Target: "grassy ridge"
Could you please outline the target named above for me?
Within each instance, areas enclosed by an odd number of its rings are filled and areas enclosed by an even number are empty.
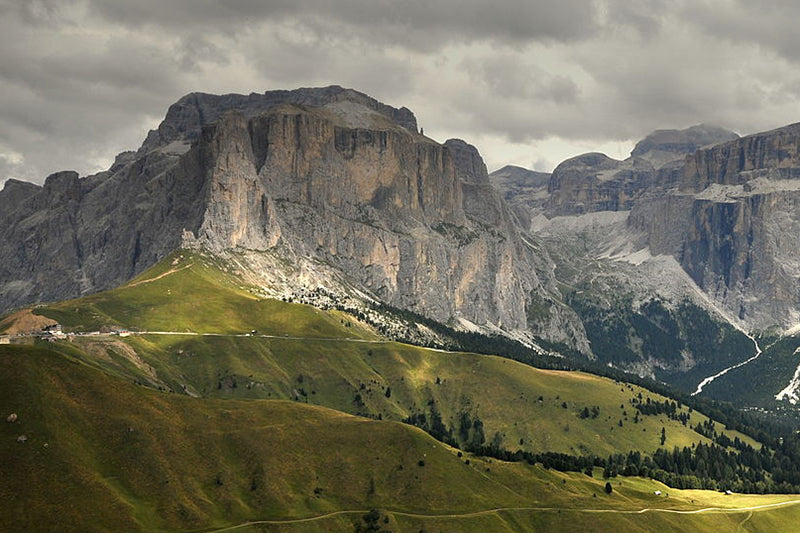
[[[109,324],[152,330],[240,334],[251,329],[282,338],[174,336],[143,335],[121,340],[76,339],[74,343],[58,343],[64,352],[120,377],[157,387],[204,397],[252,399],[290,399],[362,415],[397,420],[438,410],[446,426],[457,433],[463,415],[483,421],[486,444],[494,442],[506,449],[604,455],[635,450],[651,452],[659,447],[662,426],[666,431],[668,448],[709,441],[666,415],[642,416],[634,423],[636,410],[631,402],[639,397],[662,401],[666,398],[641,388],[582,373],[539,370],[504,358],[460,353],[447,353],[390,342],[356,342],[348,339],[375,340],[375,335],[344,314],[273,300],[257,299],[224,271],[226,267],[206,257],[180,251],[125,287],[92,296],[39,309],[35,312],[60,321],[66,328],[90,329]],[[581,410],[599,408],[597,417],[580,419]],[[689,425],[705,422],[706,417],[694,411]],[[732,439],[737,436],[756,446],[755,442],[735,432],[728,432]],[[319,340],[320,336],[340,340]]]
[[[17,423],[3,425],[2,457],[11,459],[3,484],[3,530],[26,524],[37,530],[45,527],[56,511],[62,529],[93,522],[124,530],[136,525],[146,529],[211,526],[260,515],[280,518],[318,514],[341,508],[402,503],[409,511],[464,510],[478,505],[521,504],[523,500],[497,483],[485,483],[485,474],[460,462],[455,454],[420,431],[401,424],[366,420],[321,408],[280,401],[243,401],[199,400],[157,392],[128,384],[43,349],[15,347],[0,350],[2,404],[20,415]],[[54,488],[72,499],[51,501],[48,496]],[[23,445],[13,438],[21,431],[29,438]],[[37,505],[52,507],[51,512],[41,512]],[[16,501],[26,505],[7,505]]]
[[[58,321],[69,331],[96,331],[103,327],[119,327],[137,330],[204,332],[234,334],[242,334],[255,330],[267,334],[312,337],[375,338],[374,334],[354,321],[350,316],[335,311],[323,312],[306,305],[288,306],[277,300],[258,298],[226,272],[227,267],[210,258],[186,251],[175,253],[125,286],[79,299],[67,301],[36,309],[35,313]]]
[[[785,496],[724,496],[702,491],[675,491],[653,481],[636,478],[614,480],[614,494],[605,495],[602,481],[580,474],[564,474],[516,463],[511,464],[470,457],[469,465],[452,450],[409,425],[366,419],[296,402],[198,399],[155,391],[128,383],[42,347],[0,346],[0,406],[19,415],[17,422],[0,425],[0,456],[3,460],[3,476],[0,482],[0,531],[213,530],[250,521],[298,519],[351,509],[354,513],[308,523],[254,526],[251,530],[303,530],[351,529],[367,508],[382,508],[392,530],[431,529],[471,531],[569,529],[578,520],[609,528],[672,524],[688,531],[713,522],[705,515],[685,515],[679,520],[654,515],[606,514],[585,516],[569,509],[599,509],[636,510],[651,506],[689,510],[709,505],[731,507],[787,501]],[[778,530],[798,515],[795,507],[760,512]],[[715,523],[737,524],[746,514],[722,514]],[[654,489],[671,493],[669,499],[653,495]],[[411,515],[470,515],[475,516],[425,517]],[[20,434],[28,436],[25,444],[15,441]],[[512,508],[508,511],[482,513],[495,508]],[[563,510],[532,511],[531,507]]]

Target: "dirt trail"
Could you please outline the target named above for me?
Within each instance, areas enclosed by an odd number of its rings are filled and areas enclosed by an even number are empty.
[[[195,264],[191,264],[187,265],[180,268],[174,268],[167,271],[153,278],[148,279],[128,284],[127,287],[133,287],[144,284],[153,282],[173,274],[186,269],[190,268]]]
[[[472,512],[448,514],[424,514],[403,512],[386,509],[387,513],[415,518],[467,518],[483,516],[505,511],[579,512],[588,513],[644,514],[651,512],[659,512],[677,514],[730,513],[752,512],[785,506],[800,504],[800,499],[740,508],[730,508],[712,507],[693,510],[680,510],[660,508],[645,508],[636,510],[614,509],[599,509],[544,507],[504,507]],[[344,510],[311,517],[295,519],[253,521],[212,531],[216,533],[231,531],[261,524],[284,525],[304,523],[316,521],[343,515],[352,515],[366,514],[369,510]]]

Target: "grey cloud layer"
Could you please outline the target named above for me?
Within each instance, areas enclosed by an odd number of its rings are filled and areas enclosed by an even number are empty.
[[[296,20],[317,26],[324,34],[327,23],[338,22],[380,42],[394,42],[413,48],[425,48],[431,43],[489,38],[505,41],[525,41],[533,39],[567,40],[584,38],[596,28],[595,4],[581,0],[529,0],[497,4],[483,0],[408,0],[401,2],[386,0],[317,0],[307,1],[285,0],[177,0],[166,2],[155,0],[122,3],[108,0],[91,0],[92,10],[114,22],[127,25],[185,28],[188,24],[208,29],[224,27],[228,30],[255,20],[281,22]]]
[[[485,1],[291,0],[143,0],[126,2],[106,0],[0,0],[0,178],[17,177],[40,182],[52,171],[70,167],[86,173],[108,166],[116,152],[137,147],[171,102],[190,91],[243,92],[333,84],[355,87],[393,105],[412,107],[429,136],[450,135],[483,140],[479,147],[493,167],[503,164],[510,145],[531,145],[527,161],[551,161],[554,156],[537,152],[539,141],[556,138],[566,151],[572,146],[636,139],[659,127],[684,127],[704,120],[746,133],[797,121],[800,116],[800,36],[794,29],[800,6],[786,0],[755,4],[738,0],[703,1],[613,0],[511,1],[491,4]]]

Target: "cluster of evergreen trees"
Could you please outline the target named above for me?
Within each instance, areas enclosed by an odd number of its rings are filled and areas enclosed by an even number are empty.
[[[746,443],[738,442],[739,450],[733,451],[716,443],[680,448],[676,447],[671,451],[661,448],[651,456],[643,456],[638,452],[632,452],[626,455],[618,454],[607,458],[604,475],[613,477],[619,474],[644,476],[659,480],[670,486],[682,489],[719,489],[745,493],[796,493],[800,488],[800,471],[797,463],[780,450],[771,450],[766,447],[756,450]]]
[[[473,416],[467,412],[459,413],[457,428],[448,428],[444,423],[434,401],[432,399],[429,403],[429,413],[415,413],[403,420],[403,422],[418,427],[422,429],[438,440],[454,447],[468,451],[482,448],[486,441],[483,424],[478,416]]]
[[[740,451],[732,451],[715,443],[680,448],[676,447],[670,451],[660,447],[651,457],[634,450],[626,455],[617,454],[604,458],[593,455],[576,456],[558,453],[535,453],[519,450],[512,452],[493,445],[473,447],[467,451],[480,455],[507,461],[535,463],[561,471],[583,472],[590,476],[594,467],[604,467],[603,477],[610,478],[620,475],[650,477],[675,488],[688,489],[730,490],[742,493],[800,493],[800,461],[796,460],[798,453],[786,453],[786,449],[772,450],[766,447],[757,450],[742,442]],[[798,447],[800,443],[795,440],[793,446]]]
[[[681,411],[682,406],[679,402],[667,400],[662,401],[652,400],[649,396],[644,400],[641,399],[641,394],[639,394],[639,399],[634,398],[632,402],[637,410],[644,415],[665,415],[669,418],[680,422],[686,427],[691,417],[691,407],[688,413]]]

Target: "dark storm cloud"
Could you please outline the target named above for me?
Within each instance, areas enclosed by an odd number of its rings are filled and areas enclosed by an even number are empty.
[[[554,40],[558,41],[584,38],[596,29],[595,4],[582,0],[519,0],[512,2],[493,3],[482,0],[408,0],[401,2],[389,0],[314,0],[308,1],[286,0],[174,0],[167,2],[156,0],[142,0],[135,2],[121,2],[109,0],[90,0],[92,11],[116,23],[140,27],[150,25],[173,28],[196,26],[212,30],[224,31],[257,21],[285,22],[298,20],[323,30],[330,23],[342,23],[377,42],[392,42],[413,48],[425,48],[432,43],[439,44],[443,41],[466,41],[476,39],[493,39],[504,41]]]
[[[0,182],[9,175],[41,182],[49,172],[72,167],[84,174],[108,166],[117,152],[138,147],[148,128],[154,128],[171,102],[192,91],[249,93],[272,89],[338,84],[361,90],[392,105],[412,107],[427,134],[485,140],[480,147],[492,167],[503,164],[512,147],[519,152],[529,146],[523,160],[557,163],[561,153],[619,141],[631,142],[658,127],[685,127],[698,122],[716,123],[746,133],[800,120],[800,34],[794,30],[800,7],[790,0],[760,3],[731,0],[588,0],[486,2],[482,0],[398,1],[380,0],[137,0],[0,0]],[[559,155],[536,152],[546,144],[560,149]]]

